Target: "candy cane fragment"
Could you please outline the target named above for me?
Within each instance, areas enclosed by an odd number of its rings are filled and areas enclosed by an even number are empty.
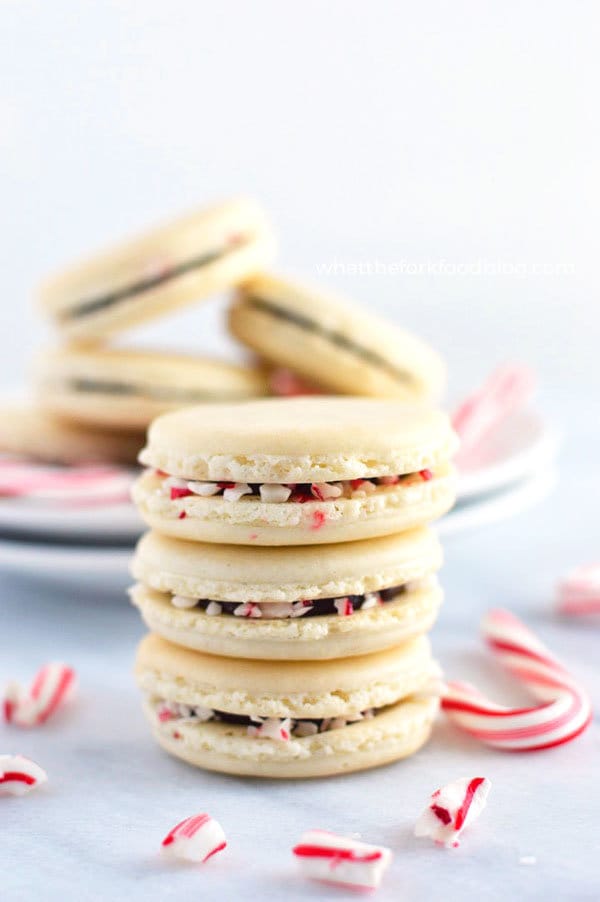
[[[50,663],[43,666],[36,675],[31,686],[24,690],[19,684],[11,683],[5,691],[4,704],[4,715],[7,722],[20,727],[30,727],[42,725],[60,708],[71,699],[74,693],[76,681],[75,671],[63,663]]]
[[[10,795],[17,796],[24,795],[47,781],[47,773],[38,765],[23,755],[0,755],[0,795]]]
[[[477,777],[475,778],[460,778],[435,791],[431,796],[428,804],[422,813],[415,827],[415,836],[419,837],[430,836],[436,843],[449,847],[458,847],[460,833],[478,818],[486,804],[491,784],[486,778]]]
[[[575,615],[600,614],[600,564],[593,564],[576,568],[561,581],[558,588],[558,612],[568,615]]]
[[[484,743],[502,749],[514,751],[532,751],[545,749],[564,744],[579,736],[590,723],[592,712],[589,697],[585,691],[524,624],[507,611],[495,610],[488,614],[482,625],[483,634],[491,651],[540,703],[530,707],[505,707],[489,700],[473,686],[459,682],[449,683],[442,701],[442,708],[456,725]]]
[[[481,387],[465,399],[452,415],[452,424],[461,441],[459,457],[466,458],[495,427],[515,410],[527,403],[534,391],[535,379],[533,372],[525,366],[513,364],[507,364],[495,370]]]
[[[392,853],[388,848],[371,845],[325,831],[319,830],[312,830],[302,834],[300,841],[292,850],[298,861],[303,875],[311,879],[348,886],[359,889],[373,889],[379,886],[384,872],[392,861]]]
[[[188,818],[176,825],[167,835],[162,842],[162,846],[165,853],[173,857],[190,861],[204,863],[212,856],[225,848],[227,844],[225,834],[220,824],[206,813],[202,813]]]

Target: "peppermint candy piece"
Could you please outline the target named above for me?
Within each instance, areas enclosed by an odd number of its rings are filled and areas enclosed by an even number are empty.
[[[460,463],[471,462],[471,457],[488,435],[507,417],[514,411],[526,405],[533,394],[536,380],[533,372],[526,366],[514,364],[506,364],[493,372],[484,385],[465,399],[452,415],[452,424],[461,441],[461,446],[457,459]]]
[[[448,684],[442,702],[442,709],[457,726],[488,745],[513,751],[536,751],[564,744],[580,735],[590,723],[592,715],[590,699],[585,691],[532,632],[508,611],[496,610],[489,613],[484,620],[482,629],[490,651],[504,664],[522,686],[538,700],[538,705],[515,708],[502,706],[488,699],[472,685],[455,681]]]
[[[227,844],[225,834],[220,824],[206,813],[202,813],[188,818],[176,825],[162,841],[162,847],[165,853],[172,857],[189,861],[202,863],[206,862],[209,858],[225,848]]]
[[[0,755],[0,795],[7,795],[20,796],[26,794],[47,781],[47,773],[38,765],[23,755]]]
[[[250,725],[247,729],[248,736],[255,738],[264,738],[284,742],[289,742],[291,734],[291,718],[286,718],[281,720],[276,718],[267,718],[257,726]]]
[[[558,589],[558,609],[561,614],[574,615],[600,614],[600,564],[591,564],[578,567],[569,573],[560,583]]]
[[[388,848],[368,844],[323,830],[311,830],[302,834],[300,841],[292,850],[299,863],[302,873],[308,878],[360,889],[375,889],[380,885],[383,874],[392,861],[392,852]]]
[[[292,491],[289,487],[279,484],[261,484],[259,490],[261,500],[266,503],[285,503],[289,498]]]
[[[252,489],[247,483],[237,483],[231,487],[225,488],[223,492],[223,498],[227,501],[233,501],[231,502],[239,501],[241,497],[247,494],[252,494]]]
[[[458,847],[460,835],[464,829],[478,818],[486,804],[488,795],[492,784],[487,778],[478,777],[474,778],[459,778],[434,792],[416,824],[414,834],[418,837],[430,837],[437,843],[449,848]]]
[[[6,688],[4,700],[4,715],[7,722],[20,727],[31,727],[43,724],[60,708],[71,699],[75,691],[76,677],[74,670],[63,663],[49,663],[40,669],[29,689],[25,690],[18,684],[12,683]]]
[[[174,594],[171,599],[171,603],[177,608],[184,609],[190,609],[196,607],[199,599],[195,598]]]

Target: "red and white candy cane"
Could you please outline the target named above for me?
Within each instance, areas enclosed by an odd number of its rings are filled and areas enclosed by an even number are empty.
[[[449,683],[442,701],[442,708],[456,725],[484,743],[502,749],[516,751],[531,751],[545,749],[563,744],[577,737],[589,725],[592,715],[591,705],[587,694],[528,628],[510,612],[496,609],[487,615],[482,625],[483,634],[491,650],[527,690],[541,702],[537,705],[528,707],[506,707],[491,701],[471,685],[459,682]]]
[[[11,683],[5,691],[4,704],[4,715],[7,722],[20,727],[31,727],[43,724],[72,697],[75,689],[76,679],[75,671],[70,667],[61,663],[50,663],[43,666],[36,675],[30,687],[26,689],[15,683]]]
[[[47,774],[39,765],[24,756],[18,755],[0,755],[0,795],[13,795],[18,796],[23,795],[47,781]]]
[[[205,862],[211,857],[225,848],[227,844],[225,834],[220,824],[206,813],[202,813],[188,818],[176,825],[167,835],[162,842],[163,849],[166,853],[175,857],[201,863]]]
[[[11,497],[25,497],[48,502],[62,502],[70,504],[87,504],[116,503],[128,500],[133,477],[132,470],[110,466],[94,466],[88,465],[55,467],[28,461],[0,458],[0,496]]]
[[[458,457],[464,459],[468,457],[485,437],[508,415],[529,401],[535,386],[535,378],[533,372],[525,366],[513,364],[506,364],[493,372],[483,386],[465,399],[452,415],[452,424],[461,441],[461,445]]]
[[[558,588],[558,608],[561,613],[568,615],[583,615],[600,614],[600,564],[593,564],[576,568],[561,581]]]

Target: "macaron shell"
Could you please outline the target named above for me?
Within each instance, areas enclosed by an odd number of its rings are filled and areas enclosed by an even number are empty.
[[[258,397],[267,394],[268,382],[264,371],[257,367],[246,367],[217,360],[199,358],[188,355],[143,351],[68,348],[49,352],[39,356],[34,371],[39,403],[50,412],[92,425],[126,429],[144,429],[159,415],[200,401],[219,402]]]
[[[194,496],[173,500],[159,491],[160,480],[151,470],[144,473],[133,486],[132,495],[142,517],[152,528],[168,536],[192,541],[265,546],[325,544],[361,540],[398,533],[436,520],[452,507],[456,493],[456,475],[451,467],[446,466],[436,472],[433,479],[408,486],[400,484],[380,488],[373,494],[363,498],[318,502],[268,504],[247,496],[236,502],[217,496],[206,498]]]
[[[321,661],[317,664],[305,661],[264,661],[219,657],[179,647],[151,633],[143,639],[138,650],[136,669],[137,684],[148,696],[249,716],[315,718],[350,716],[372,708],[381,708],[409,695],[431,688],[440,675],[432,659],[428,640],[423,636],[386,651],[351,658]]]
[[[384,400],[322,396],[306,398],[266,399],[231,405],[201,405],[159,417],[150,427],[147,446],[139,457],[143,464],[186,479],[284,483],[301,482],[319,482],[409,473],[446,463],[459,444],[446,414],[425,407]]]
[[[173,643],[215,655],[262,660],[323,660],[369,654],[404,643],[428,631],[435,621],[443,596],[435,578],[431,577],[380,606],[363,611],[359,609],[351,616],[326,615],[307,618],[269,619],[250,619],[227,615],[209,616],[201,609],[177,609],[171,602],[171,597],[137,583],[130,592],[132,601],[140,610],[145,623],[154,632]]]
[[[236,775],[281,779],[290,778],[306,778],[339,775],[383,765],[412,755],[425,744],[430,735],[439,704],[437,698],[424,696],[405,700],[389,708],[372,719],[359,722],[343,728],[300,739],[293,739],[286,743],[250,738],[244,735],[243,729],[217,723],[171,725],[159,723],[150,706],[145,705],[145,713],[152,726],[156,740],[167,752],[200,768]]]
[[[238,284],[256,274],[272,262],[275,252],[275,241],[262,209],[252,200],[240,198],[186,216],[100,254],[59,274],[45,283],[40,290],[40,306],[55,319],[64,333],[71,339],[94,343],[107,336]],[[112,305],[79,317],[70,318],[68,314],[82,302],[116,292],[218,250],[228,248],[222,256],[160,282]],[[240,244],[228,245],[228,240],[239,235],[246,237]]]
[[[338,544],[325,547],[282,547],[271,549],[179,541],[155,532],[149,532],[139,541],[132,564],[132,575],[154,590],[196,598],[230,601],[266,601],[291,602],[303,599],[341,597],[347,595],[362,594],[400,585],[435,571],[442,565],[442,549],[435,534],[431,529],[419,528],[396,535],[354,544]]]
[[[134,465],[145,439],[142,432],[114,432],[86,427],[54,416],[32,405],[8,405],[0,409],[0,453],[48,463],[71,465],[95,463],[106,463]]]
[[[287,280],[266,275],[260,275],[242,286],[229,312],[229,328],[234,336],[272,363],[289,368],[332,392],[409,400],[439,400],[445,381],[445,367],[439,355],[422,340],[349,301]]]

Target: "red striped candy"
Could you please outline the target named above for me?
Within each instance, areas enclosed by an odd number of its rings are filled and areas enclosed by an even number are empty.
[[[484,743],[502,749],[514,751],[533,751],[554,747],[572,740],[582,733],[589,724],[592,716],[591,704],[586,692],[523,623],[507,611],[495,610],[486,615],[482,627],[484,636],[492,653],[506,666],[521,685],[540,702],[536,705],[521,707],[507,707],[491,701],[471,685],[459,682],[449,682],[441,707],[456,725]]]

